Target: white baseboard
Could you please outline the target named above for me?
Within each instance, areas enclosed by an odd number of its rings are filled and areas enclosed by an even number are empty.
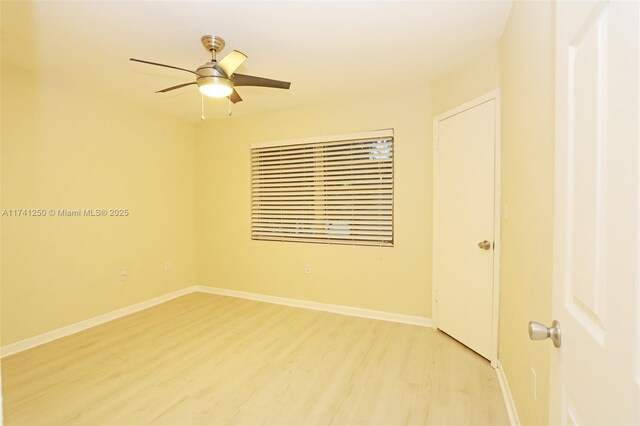
[[[49,342],[87,329],[107,322],[154,306],[159,304],[196,291],[196,286],[192,286],[184,289],[163,295],[104,314],[44,333],[21,341],[4,346],[0,350],[0,357],[5,357]]]
[[[196,286],[198,291],[213,294],[233,297],[275,304],[308,309],[358,317],[401,323],[415,325],[425,327],[432,327],[432,321],[430,318],[406,315],[373,310],[348,306],[327,304],[318,302],[280,297],[263,294],[240,291],[206,286]]]
[[[0,348],[0,359],[8,356],[58,339],[142,310],[193,292],[201,292],[246,299],[263,302],[328,312],[346,315],[428,327],[432,327],[432,322],[429,318],[397,314],[347,306],[326,304],[317,302],[285,298],[280,297],[205,286],[192,286],[138,303],[101,315],[66,326],[17,342],[4,346]]]
[[[503,396],[510,423],[513,426],[520,426],[520,422],[518,416],[515,404],[511,393],[509,387],[508,382],[501,363],[498,360],[497,364],[497,368],[495,369],[497,377]]]

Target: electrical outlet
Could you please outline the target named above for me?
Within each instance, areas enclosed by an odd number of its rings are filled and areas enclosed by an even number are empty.
[[[311,264],[305,264],[304,271],[305,274],[311,274],[312,271]]]
[[[128,276],[128,274],[126,270],[122,270],[120,273],[120,280],[122,281],[127,280]]]
[[[534,400],[537,400],[537,375],[536,370],[532,367],[531,366],[532,382],[532,391]]]
[[[166,261],[164,264],[164,269],[165,271],[169,271],[172,270],[172,262],[170,261]]]

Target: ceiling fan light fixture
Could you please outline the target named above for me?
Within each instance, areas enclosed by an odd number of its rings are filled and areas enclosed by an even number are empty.
[[[221,98],[229,96],[233,91],[233,84],[229,79],[221,77],[215,76],[205,77],[199,78],[197,82],[199,91],[206,96],[217,98]]]

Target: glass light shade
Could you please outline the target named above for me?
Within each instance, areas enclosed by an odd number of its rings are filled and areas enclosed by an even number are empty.
[[[199,91],[205,95],[210,97],[219,98],[225,97],[230,95],[233,91],[232,83],[229,79],[217,77],[208,77],[202,80],[206,81],[198,81]]]

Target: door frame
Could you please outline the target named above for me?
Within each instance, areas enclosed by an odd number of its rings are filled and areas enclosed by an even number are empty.
[[[501,244],[500,238],[501,232],[501,203],[500,199],[501,173],[501,144],[500,89],[496,89],[471,100],[459,106],[444,112],[434,117],[433,122],[433,191],[432,254],[432,320],[433,328],[437,329],[437,302],[438,290],[437,265],[438,255],[437,240],[439,220],[436,207],[438,202],[439,140],[438,128],[439,122],[494,99],[495,103],[495,134],[494,157],[494,233],[493,237],[494,247],[493,276],[492,333],[493,350],[490,360],[492,368],[498,368],[498,342],[499,308],[500,266]]]

